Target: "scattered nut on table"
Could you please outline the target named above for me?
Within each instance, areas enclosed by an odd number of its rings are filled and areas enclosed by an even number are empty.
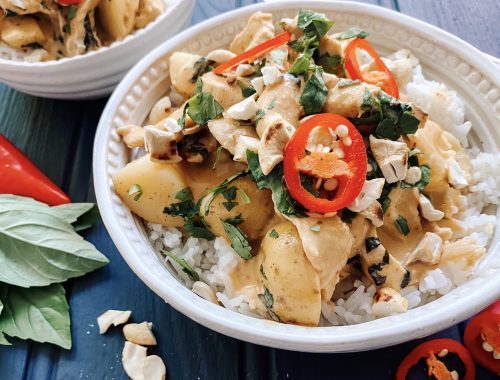
[[[122,361],[123,367],[128,376],[133,380],[145,380],[144,376],[143,369],[147,354],[147,348],[141,346],[127,341],[126,340],[122,354]]]
[[[108,310],[97,318],[97,322],[99,327],[100,334],[104,334],[108,330],[111,325],[118,326],[118,325],[126,323],[129,319],[131,315],[131,311],[112,310]]]
[[[165,365],[163,361],[159,356],[155,355],[151,355],[146,357],[143,367],[143,374],[145,380],[164,380],[166,377],[166,369]]]
[[[124,326],[123,331],[126,340],[136,344],[144,345],[149,346],[158,344],[152,331],[152,322],[143,322],[139,324],[135,323],[131,323]]]

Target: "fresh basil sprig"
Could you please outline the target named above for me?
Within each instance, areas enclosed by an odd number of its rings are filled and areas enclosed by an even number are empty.
[[[351,27],[344,32],[340,34],[336,37],[338,40],[344,40],[354,38],[360,38],[365,39],[368,35],[366,32],[360,29],[355,27]]]
[[[305,85],[302,93],[300,97],[300,104],[303,106],[305,114],[308,115],[317,113],[321,112],[326,100],[328,94],[328,90],[323,79],[323,71],[321,68],[317,68],[307,81]]]
[[[201,78],[198,78],[196,89],[196,95],[191,98],[185,105],[182,116],[178,121],[179,125],[183,128],[185,128],[187,115],[197,124],[204,125],[208,123],[208,121],[215,119],[224,112],[224,108],[219,104],[211,94],[207,92],[203,92]]]

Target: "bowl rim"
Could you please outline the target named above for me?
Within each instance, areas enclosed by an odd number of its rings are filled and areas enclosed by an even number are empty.
[[[167,18],[183,10],[188,9],[190,4],[196,0],[162,0],[163,3],[169,3],[168,8],[154,20],[144,27],[134,31],[121,40],[114,41],[109,45],[100,47],[99,49],[94,50],[71,57],[64,57],[57,60],[53,60],[36,62],[16,61],[6,59],[0,57],[0,66],[5,68],[10,67],[18,69],[51,68],[59,68],[64,65],[71,63],[83,63],[87,60],[100,57],[111,50],[117,50],[125,45],[142,37],[155,28],[162,22],[166,21]]]
[[[156,274],[152,272],[130,248],[112,213],[102,212],[103,221],[113,241],[127,263],[146,285],[180,312],[197,322],[217,332],[250,342],[285,349],[313,352],[335,352],[362,351],[401,343],[407,340],[429,335],[452,325],[469,317],[492,302],[500,296],[500,275],[496,277],[488,286],[490,291],[480,297],[469,297],[457,298],[437,310],[431,310],[412,318],[397,322],[396,327],[391,323],[392,317],[380,319],[388,322],[381,328],[350,332],[352,326],[310,327],[291,325],[279,325],[287,328],[272,328],[275,322],[269,321],[256,322],[245,325],[241,323],[240,318],[234,318],[234,312],[207,302],[202,307],[193,301],[193,294],[190,289],[185,288],[191,295],[178,293],[164,289],[156,280]],[[192,37],[234,18],[239,18],[257,11],[270,11],[278,10],[285,5],[279,2],[260,3],[234,10],[203,22],[190,28],[156,48],[135,65],[118,86],[105,107],[96,133],[93,160],[95,191],[99,206],[105,209],[112,206],[110,186],[106,166],[101,164],[107,148],[112,113],[137,79],[154,61],[171,52],[182,43],[191,41]],[[308,9],[318,7],[369,14],[403,25],[412,32],[417,32],[431,38],[438,44],[445,46],[458,56],[465,56],[484,72],[488,73],[488,79],[500,87],[500,78],[494,75],[497,69],[493,62],[475,58],[483,56],[478,49],[445,31],[424,22],[388,9],[372,5],[342,1],[308,1]],[[286,7],[300,9],[304,1],[292,0],[286,2]],[[350,331],[349,339],[345,339],[345,334],[325,333],[310,333],[317,328],[317,332],[329,331]],[[256,318],[240,315],[243,319],[248,318],[255,322]],[[361,324],[370,327],[372,322]],[[405,314],[412,315],[412,309]]]

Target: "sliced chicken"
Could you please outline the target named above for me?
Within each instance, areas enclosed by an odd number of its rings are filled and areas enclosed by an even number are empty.
[[[236,54],[240,54],[247,50],[260,44],[274,37],[275,33],[272,14],[268,13],[256,12],[249,19],[244,29],[238,34],[234,38],[230,45],[230,51]]]
[[[223,118],[212,120],[208,122],[208,127],[211,133],[223,148],[228,150],[233,156],[236,152],[236,148],[239,136],[245,136],[254,138],[258,137],[253,126],[246,125],[242,125],[237,121],[225,115]]]
[[[75,15],[69,23],[71,32],[67,37],[65,41],[66,52],[68,56],[74,56],[86,52],[91,46],[98,47],[102,45],[95,31],[94,9],[99,5],[100,0],[83,0],[78,6],[77,10]],[[90,31],[85,25],[87,20],[90,24]]]
[[[344,81],[339,81],[337,84],[329,89],[326,101],[324,108],[326,112],[338,114],[347,118],[351,117],[354,118],[360,117],[366,110],[362,106],[366,91],[370,91],[375,96],[377,96],[379,90],[377,87],[365,84],[360,84],[344,85]]]

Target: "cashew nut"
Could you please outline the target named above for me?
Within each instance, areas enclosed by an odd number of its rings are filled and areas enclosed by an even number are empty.
[[[146,358],[147,352],[147,348],[141,346],[130,342],[126,340],[122,354],[122,364],[125,371],[129,377],[133,380],[145,380],[143,369]]]
[[[192,291],[199,296],[213,303],[218,305],[219,303],[216,296],[211,288],[205,283],[201,281],[197,281],[193,284],[192,289]]]
[[[132,125],[128,125],[120,127],[117,130],[118,135],[122,137],[124,143],[130,148],[135,148],[144,147],[144,129],[140,126],[134,125],[130,124]]]
[[[100,334],[104,334],[108,330],[111,325],[117,326],[127,322],[131,315],[131,311],[112,310],[108,310],[97,318],[97,322],[99,327]]]
[[[143,322],[139,324],[133,323],[125,325],[123,329],[123,333],[126,340],[136,344],[145,345],[149,346],[152,345],[157,345],[157,342],[152,332],[152,323],[148,322]]]

